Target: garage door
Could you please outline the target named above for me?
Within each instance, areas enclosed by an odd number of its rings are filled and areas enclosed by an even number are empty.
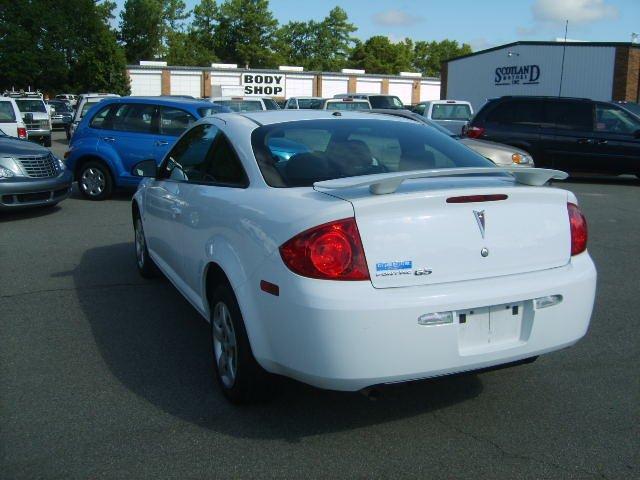
[[[309,96],[313,96],[313,82],[314,78],[313,76],[293,75],[287,74],[285,82],[286,84],[285,97]]]
[[[436,100],[440,99],[440,82],[421,82],[420,101]]]
[[[348,77],[322,77],[322,97],[326,98],[330,98],[337,94],[343,94],[348,93]]]
[[[199,99],[202,95],[202,89],[201,84],[202,74],[199,72],[177,72],[171,71],[171,95],[189,95]]]
[[[161,70],[153,71],[130,71],[130,78],[131,96],[156,96],[161,95]]]
[[[389,95],[394,95],[398,96],[405,105],[412,105],[412,95],[413,81],[409,81],[389,80]]]
[[[382,79],[371,79],[368,78],[364,79],[357,79],[356,86],[356,93],[373,93],[377,94],[381,93],[382,89]]]

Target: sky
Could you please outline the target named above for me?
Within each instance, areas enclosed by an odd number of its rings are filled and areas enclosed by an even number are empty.
[[[276,19],[282,24],[292,20],[322,20],[335,5],[345,9],[350,19],[358,28],[354,35],[364,40],[374,35],[384,35],[395,41],[408,37],[414,40],[435,40],[450,39],[470,44],[474,51],[519,40],[553,40],[564,35],[565,19],[569,20],[567,39],[577,40],[629,42],[633,31],[640,34],[640,0],[401,0],[270,0],[270,7]],[[189,9],[200,0],[185,0]],[[120,9],[125,0],[117,0]]]

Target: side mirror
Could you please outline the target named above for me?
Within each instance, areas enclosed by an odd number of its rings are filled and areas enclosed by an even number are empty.
[[[133,167],[132,171],[132,175],[139,177],[151,177],[155,178],[157,175],[158,167],[156,162],[153,158],[149,160],[145,160],[138,163]]]

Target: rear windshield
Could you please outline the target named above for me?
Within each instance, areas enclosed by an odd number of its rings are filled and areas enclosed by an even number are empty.
[[[432,109],[431,118],[434,120],[457,120],[466,121],[471,118],[471,110],[468,104],[434,104]]]
[[[103,100],[101,98],[100,100],[94,101],[89,101],[85,102],[80,113],[80,117],[78,118],[82,118],[90,108],[91,108],[96,104]]]
[[[339,102],[327,102],[326,109],[329,110],[339,110],[344,111],[349,110],[347,111],[358,110],[368,110],[371,108],[367,102],[355,102],[341,101]]]
[[[354,176],[435,168],[490,167],[495,165],[451,138],[435,130],[413,122],[337,118],[328,120],[310,120],[267,125],[257,128],[252,135],[252,144],[258,164],[267,184],[274,187],[287,187],[310,186],[317,181]]]
[[[259,111],[263,110],[262,103],[258,100],[216,100],[215,103],[225,106],[231,109],[232,111],[237,112]]]
[[[205,117],[219,113],[224,113],[233,111],[231,109],[223,105],[213,104],[212,106],[199,108],[198,111],[201,117]]]
[[[16,121],[15,113],[12,105],[10,101],[0,101],[0,123],[12,123]]]
[[[321,109],[323,104],[323,100],[319,99],[298,99],[298,105],[299,109]]]
[[[29,99],[15,99],[16,103],[18,107],[21,112],[39,112],[46,113],[47,111],[44,102],[41,100],[33,99],[35,100]]]
[[[404,108],[402,101],[397,96],[381,95],[372,95],[368,97],[369,103],[370,103],[372,108],[389,108],[393,109]]]

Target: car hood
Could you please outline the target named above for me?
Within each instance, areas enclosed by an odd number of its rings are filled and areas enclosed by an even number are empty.
[[[494,151],[492,152],[500,151],[511,154],[516,153],[523,155],[530,155],[526,151],[512,146],[494,142],[483,140],[476,139],[472,139],[467,137],[463,137],[458,140],[462,143],[472,148],[477,151]]]
[[[4,137],[0,136],[0,156],[43,155],[49,153],[49,150],[35,143],[11,137]]]

